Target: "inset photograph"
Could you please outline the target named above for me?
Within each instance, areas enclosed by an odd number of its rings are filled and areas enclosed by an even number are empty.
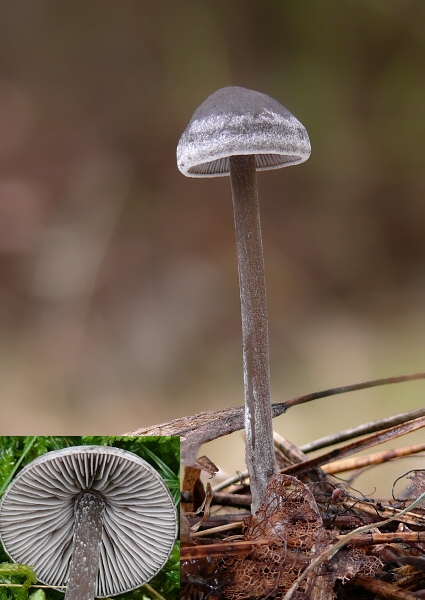
[[[64,437],[44,436],[23,437],[3,436],[0,440],[0,600],[61,600],[88,600],[113,596],[127,600],[178,599],[180,580],[178,528],[180,441],[178,437],[153,436],[147,437],[117,437],[83,436]]]

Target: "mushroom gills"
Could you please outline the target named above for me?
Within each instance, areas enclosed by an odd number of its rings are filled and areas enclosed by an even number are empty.
[[[13,561],[33,566],[41,583],[60,589],[67,582],[67,600],[76,598],[87,599],[97,597],[106,598],[135,589],[151,579],[166,563],[177,535],[176,509],[169,490],[156,470],[139,456],[118,448],[102,446],[75,446],[46,453],[28,464],[14,479],[0,501],[0,536],[3,547]],[[90,581],[95,583],[94,592],[91,583],[84,589],[80,571],[84,569],[84,580],[90,573]],[[80,554],[82,566],[78,567]],[[74,541],[79,547],[74,550]]]
[[[187,173],[199,175],[203,174],[210,177],[217,176],[228,176],[230,169],[228,156],[216,160],[199,164],[189,168]],[[297,162],[301,162],[298,156],[294,155],[266,154],[255,155],[257,170],[265,170],[278,168],[283,166],[296,164]]]

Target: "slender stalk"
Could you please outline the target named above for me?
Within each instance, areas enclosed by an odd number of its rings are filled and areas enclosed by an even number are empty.
[[[81,493],[75,503],[75,519],[73,545],[69,577],[65,596],[65,600],[93,600],[95,594],[97,574],[99,568],[100,546],[102,535],[104,500],[99,494],[90,491]]]
[[[268,325],[263,253],[255,162],[255,156],[230,156],[230,172],[236,236],[242,320],[246,447],[246,462],[249,473],[252,498],[251,510],[254,515],[264,497],[268,479],[277,471],[273,443],[272,414],[270,384]]]

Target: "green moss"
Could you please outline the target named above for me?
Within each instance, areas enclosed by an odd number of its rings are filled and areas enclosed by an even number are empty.
[[[28,600],[28,591],[31,585],[36,583],[37,580],[35,572],[29,566],[12,563],[0,563],[0,585],[0,596],[0,600]],[[3,585],[5,584],[11,584],[10,587]]]

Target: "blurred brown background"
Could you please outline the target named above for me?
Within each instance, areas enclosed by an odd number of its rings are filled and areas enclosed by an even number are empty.
[[[265,92],[285,104],[305,125],[312,141],[312,156],[305,165],[259,174],[270,322],[273,400],[278,401],[319,389],[424,369],[425,231],[425,6],[423,0],[255,0],[60,0],[3,0],[0,5],[0,220],[1,434],[58,433],[117,433],[211,408],[243,403],[239,298],[229,179],[187,180],[176,168],[175,147],[195,108],[213,91],[227,85],[239,85]],[[355,424],[422,405],[425,385],[419,382],[342,396],[293,409],[276,421],[276,429],[298,444]],[[229,456],[230,443],[235,464],[243,468],[243,445],[238,435],[210,447],[213,457]]]

